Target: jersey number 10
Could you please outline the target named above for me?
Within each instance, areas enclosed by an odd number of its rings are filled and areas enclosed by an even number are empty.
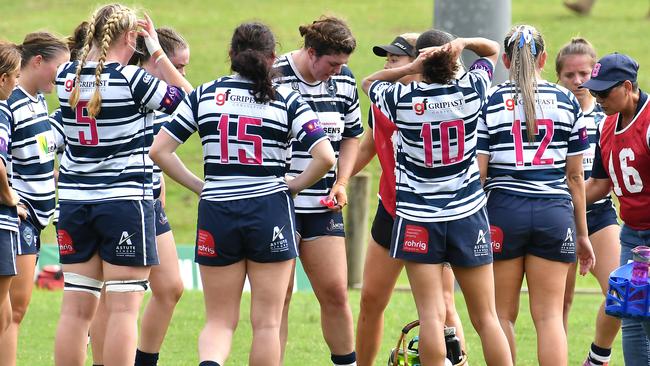
[[[439,123],[440,136],[441,156],[442,165],[448,165],[456,163],[462,160],[464,153],[465,128],[463,120],[452,120]],[[422,125],[420,136],[423,140],[424,150],[424,162],[426,167],[433,167],[433,148],[432,127],[431,123],[427,122]],[[450,132],[451,129],[456,129],[456,134],[457,150],[455,155],[451,156],[450,150],[452,149],[451,143]]]

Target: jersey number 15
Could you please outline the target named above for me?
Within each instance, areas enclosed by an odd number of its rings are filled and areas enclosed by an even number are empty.
[[[253,144],[253,157],[248,156],[247,151],[240,148],[238,151],[238,159],[241,164],[254,165],[261,165],[263,161],[262,154],[262,143],[263,141],[261,136],[248,133],[247,129],[249,125],[258,126],[262,126],[262,119],[243,116],[239,116],[236,121],[237,129],[236,138],[238,143],[247,142]],[[221,160],[221,164],[228,164],[230,160],[229,152],[230,124],[230,116],[227,114],[222,114],[219,121],[218,126],[220,144]]]

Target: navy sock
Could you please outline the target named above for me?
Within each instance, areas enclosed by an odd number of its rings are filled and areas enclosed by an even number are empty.
[[[356,364],[356,354],[357,353],[353,352],[352,353],[345,355],[336,355],[332,354],[331,356],[331,360],[335,366],[355,366]]]
[[[203,361],[199,363],[199,366],[220,366],[220,364],[214,361]]]
[[[147,353],[137,349],[136,352],[135,361],[134,366],[157,366],[157,362],[159,357],[159,353]]]

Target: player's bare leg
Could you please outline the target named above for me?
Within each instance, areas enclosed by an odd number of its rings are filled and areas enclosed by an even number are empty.
[[[508,341],[513,362],[515,362],[516,358],[515,323],[517,319],[519,310],[520,294],[524,272],[524,257],[511,259],[494,261],[493,265],[495,288],[496,309],[499,321]]]

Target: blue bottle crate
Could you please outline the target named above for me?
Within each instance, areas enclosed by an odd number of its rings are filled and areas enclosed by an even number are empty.
[[[648,298],[649,284],[636,285],[631,282],[632,270],[633,263],[629,263],[618,268],[610,274],[609,283],[609,289],[607,294],[605,310],[608,315],[624,318],[633,318],[650,320],[650,315]]]

